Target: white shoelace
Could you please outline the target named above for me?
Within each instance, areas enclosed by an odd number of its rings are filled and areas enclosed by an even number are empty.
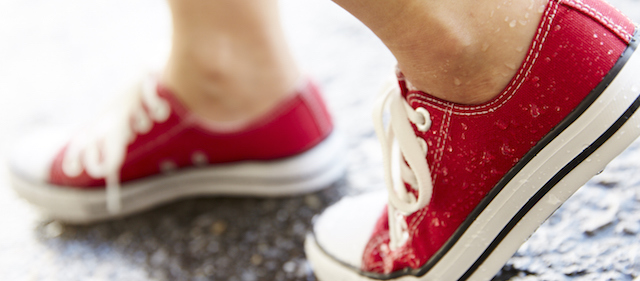
[[[427,146],[424,140],[416,135],[409,121],[417,126],[418,130],[425,132],[430,128],[431,124],[430,116],[427,110],[423,108],[413,109],[401,95],[397,85],[390,83],[384,94],[377,103],[374,109],[374,127],[382,146],[385,182],[389,195],[388,211],[390,235],[390,248],[394,250],[404,244],[408,238],[407,225],[404,217],[415,212],[428,205],[431,199],[433,187],[430,170],[426,160]],[[400,180],[394,184],[392,164],[392,158],[394,158],[394,139],[397,139],[400,154],[397,158],[400,172]],[[384,124],[383,118],[384,110],[388,106],[391,114],[388,126]],[[412,192],[408,192],[404,185],[405,181],[418,195],[417,199]]]
[[[170,114],[170,107],[168,102],[158,96],[156,92],[156,82],[152,79],[145,79],[135,90],[127,95],[123,103],[119,103],[95,124],[73,139],[70,143],[63,157],[62,168],[65,175],[69,177],[77,177],[85,170],[90,177],[97,179],[105,178],[106,186],[106,192],[107,210],[114,215],[121,210],[120,179],[120,170],[124,161],[128,144],[135,140],[136,135],[148,133],[155,122],[161,123],[167,120]]]

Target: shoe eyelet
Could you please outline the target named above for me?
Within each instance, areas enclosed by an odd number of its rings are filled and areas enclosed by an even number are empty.
[[[423,107],[418,107],[415,111],[415,112],[420,114],[423,118],[424,121],[420,124],[416,124],[417,129],[422,132],[425,132],[430,129],[431,123],[430,113]]]

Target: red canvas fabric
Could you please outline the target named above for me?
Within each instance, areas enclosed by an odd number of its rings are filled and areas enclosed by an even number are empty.
[[[169,102],[171,109],[171,114],[166,122],[156,123],[148,133],[136,136],[135,140],[128,146],[125,160],[120,171],[122,183],[161,173],[161,164],[169,160],[178,169],[194,167],[193,157],[195,152],[200,157],[205,156],[209,165],[250,160],[272,160],[296,155],[312,148],[330,134],[333,124],[316,85],[307,81],[296,94],[259,119],[248,125],[233,131],[216,131],[215,126],[189,112],[169,90],[161,85],[157,86],[157,94],[163,99]],[[61,169],[66,146],[58,154],[53,163],[51,170],[50,182],[56,185],[83,188],[102,188],[105,184],[104,179],[91,178],[84,170],[78,177],[68,177]]]
[[[423,107],[431,113],[432,124],[430,130],[423,133],[414,128],[416,135],[425,139],[428,146],[427,160],[431,170],[434,189],[430,204],[406,218],[410,238],[403,246],[391,251],[388,246],[389,240],[387,211],[383,213],[365,250],[363,257],[362,270],[371,272],[388,273],[407,268],[420,268],[443,245],[497,182],[544,136],[548,133],[580,103],[603,78],[613,66],[627,46],[634,28],[633,24],[608,4],[597,0],[580,0],[556,1],[549,2],[528,53],[517,74],[501,94],[494,99],[481,105],[467,106],[448,102],[418,91],[409,90],[402,75],[399,79],[403,95],[413,108]]]

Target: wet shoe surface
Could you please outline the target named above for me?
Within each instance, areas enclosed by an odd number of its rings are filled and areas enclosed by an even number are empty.
[[[640,64],[634,25],[611,6],[599,1],[550,1],[528,53],[517,74],[501,94],[487,103],[471,106],[450,103],[415,90],[399,73],[400,91],[391,91],[376,110],[380,111],[388,105],[391,117],[385,129],[382,114],[377,114],[377,130],[383,149],[388,191],[387,208],[376,199],[378,207],[386,210],[378,221],[363,219],[359,222],[341,223],[348,214],[374,204],[362,199],[340,202],[321,217],[307,243],[307,252],[320,280],[365,280],[415,278],[419,280],[488,280],[497,272],[528,236],[572,194],[640,135],[637,110],[640,103],[640,87],[637,80]],[[334,244],[355,244],[362,257],[359,261],[350,250]],[[397,185],[390,169],[397,160],[402,184]],[[397,141],[402,158],[393,158],[392,139]],[[366,244],[345,241],[354,237],[366,237],[372,232]]]

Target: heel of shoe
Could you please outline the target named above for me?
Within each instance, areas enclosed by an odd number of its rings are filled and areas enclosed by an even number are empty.
[[[544,174],[543,179],[527,177],[513,180],[522,181],[521,187],[511,190],[512,194],[496,209],[501,210],[492,215],[499,217],[509,210],[517,209],[508,222],[497,223],[498,219],[491,218],[483,224],[482,232],[497,227],[502,230],[491,239],[483,239],[490,243],[470,268],[459,280],[489,280],[518,249],[523,242],[576,191],[592,177],[604,169],[606,165],[619,155],[640,136],[640,78],[640,54],[633,45],[628,52],[628,58],[615,77],[590,107],[576,121],[556,137],[565,144],[557,149],[544,151],[553,147],[553,142],[540,152],[538,159],[543,159],[535,169],[538,174]],[[530,181],[538,181],[541,188],[534,188]],[[574,155],[566,162],[564,154]],[[594,138],[586,146],[582,143],[590,138]],[[517,208],[513,207],[514,201],[521,201]],[[549,173],[549,167],[557,172]],[[525,203],[520,197],[528,198]],[[509,194],[509,186],[504,188]],[[536,193],[529,191],[533,187]],[[568,134],[575,130],[576,134]],[[537,162],[533,158],[532,163]],[[558,166],[557,170],[552,166]],[[527,193],[526,197],[521,195]]]

